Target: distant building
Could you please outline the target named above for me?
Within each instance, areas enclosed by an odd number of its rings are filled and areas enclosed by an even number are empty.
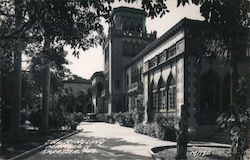
[[[71,88],[74,94],[76,94],[80,92],[81,91],[87,92],[89,88],[90,90],[91,86],[91,82],[90,80],[82,79],[75,79],[73,80],[64,80],[63,83],[64,89],[68,89]]]
[[[91,95],[88,95],[92,93],[90,92],[91,88],[91,82],[90,80],[82,79],[74,79],[72,80],[64,80],[63,83],[64,91],[65,93],[74,94],[74,97],[77,97],[80,104],[84,104],[83,106],[72,102],[72,105],[68,106],[64,106],[67,108],[62,108],[63,112],[81,112],[85,114],[93,111],[91,99]]]
[[[104,76],[102,71],[100,72],[95,72],[90,79],[90,80],[92,84],[92,98],[93,112],[96,113],[105,113],[107,112],[107,108],[104,108],[103,102],[103,98],[101,96],[103,90]]]

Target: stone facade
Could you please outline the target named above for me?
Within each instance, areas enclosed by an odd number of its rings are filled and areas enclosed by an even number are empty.
[[[184,18],[159,38],[155,39],[155,34],[147,34],[146,30],[145,21],[146,14],[141,10],[122,7],[114,9],[112,16],[112,20],[109,30],[109,34],[103,47],[105,60],[103,80],[104,80],[103,103],[108,108],[107,113],[126,111],[130,111],[139,105],[145,107],[145,122],[152,121],[159,114],[179,118],[182,105],[188,107],[189,113],[189,127],[198,129],[198,134],[206,136],[216,129],[215,124],[216,117],[224,111],[228,109],[230,88],[228,63],[221,65],[221,62],[213,58],[200,58],[204,54],[201,45],[200,35],[206,26],[206,22],[197,21]],[[239,65],[239,75],[250,69],[248,61],[250,56],[248,48],[246,58]],[[135,24],[139,24],[137,29]]]

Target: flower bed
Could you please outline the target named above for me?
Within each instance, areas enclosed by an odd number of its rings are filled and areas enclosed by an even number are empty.
[[[194,146],[189,146],[187,150],[187,159],[194,160],[232,160],[230,155],[231,155],[230,149],[229,147],[215,146],[204,146],[192,145]],[[152,149],[152,150],[154,153],[153,155],[154,159],[169,160],[175,160],[175,155],[176,157],[177,151],[176,146],[168,146],[170,147],[164,146],[166,147],[157,147]]]

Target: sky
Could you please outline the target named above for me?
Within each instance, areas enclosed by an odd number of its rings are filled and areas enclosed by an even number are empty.
[[[170,11],[170,12],[165,14],[162,18],[157,18],[151,19],[150,17],[146,19],[146,23],[147,31],[149,32],[153,31],[157,31],[157,38],[158,38],[162,35],[179,21],[185,17],[191,19],[199,20],[203,20],[203,17],[200,15],[199,6],[194,5],[192,4],[188,4],[183,7],[184,6],[175,7],[177,6],[176,1],[178,0],[167,0],[167,6]],[[90,48],[89,50],[85,51],[81,51],[80,54],[79,59],[72,55],[72,51],[69,46],[65,48],[69,53],[66,58],[71,62],[70,64],[66,66],[66,67],[70,69],[72,73],[82,77],[88,79],[92,76],[93,73],[97,71],[103,71],[104,65],[104,58],[101,45],[96,47],[97,48]],[[136,2],[133,4],[128,4],[122,1],[120,2],[115,2],[112,7],[114,8],[116,7],[123,6],[135,8],[140,8],[140,1]],[[108,28],[108,24],[103,21],[102,24],[104,27],[104,31],[107,36]]]

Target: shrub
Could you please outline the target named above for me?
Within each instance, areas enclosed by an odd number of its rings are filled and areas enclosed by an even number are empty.
[[[40,127],[40,123],[41,119],[40,110],[38,109],[33,109],[35,110],[31,110],[30,113],[27,118],[31,123],[32,126],[35,127]]]
[[[152,137],[156,137],[156,128],[157,124],[155,123],[150,123],[152,124],[147,124],[145,125],[143,134],[148,135]]]
[[[104,114],[98,113],[97,115],[96,113],[96,118],[98,122],[106,122],[106,116]]]
[[[130,112],[132,113],[132,117],[134,121],[135,126],[136,125],[143,122],[144,116],[144,106],[142,106],[140,107],[135,108]]]
[[[114,119],[112,114],[102,113],[98,113],[96,116],[97,121],[102,122],[110,123],[114,123],[115,121],[115,119]]]
[[[60,128],[66,124],[66,123],[65,119],[62,113],[61,112],[57,112],[53,111],[55,112],[50,112],[49,115],[49,128],[52,129],[62,129]]]
[[[108,123],[107,114],[100,113],[99,112],[96,116],[97,121],[101,122],[105,122]]]
[[[115,123],[115,120],[114,115],[110,114],[106,114],[107,123]]]
[[[163,128],[169,128],[173,129],[175,128],[176,118],[172,116],[171,117],[167,117],[161,114],[158,114],[156,118],[156,123]]]
[[[64,117],[66,124],[65,122],[65,126],[68,126],[66,127],[73,129],[71,128],[75,128],[78,124],[80,122],[77,122],[77,114],[75,113],[67,113],[62,117]]]
[[[51,111],[53,112],[49,112],[49,128],[52,129],[62,129],[60,128],[66,124],[65,118],[61,112],[55,111]],[[33,109],[35,110],[32,110],[28,116],[28,118],[27,119],[32,123],[30,124],[34,127],[38,127],[39,129],[41,122],[41,110],[37,109]]]
[[[162,127],[159,125],[157,125],[155,131],[156,129],[156,137],[162,140],[166,140],[166,130]]]
[[[79,123],[83,121],[83,114],[80,112],[76,113],[74,113],[75,119],[75,121]]]
[[[164,140],[170,140],[175,141],[176,139],[176,129],[175,131],[176,118],[174,116],[168,117],[165,116],[161,114],[159,114],[159,116],[158,114],[156,118],[156,122],[158,125],[156,134],[157,136],[157,138]]]
[[[118,113],[115,117],[115,120],[122,126],[130,127],[134,127],[134,121],[132,115],[132,114],[133,113],[129,112],[120,113],[122,112]]]
[[[144,134],[144,125],[143,124],[139,124],[135,126],[135,132],[137,133]]]

